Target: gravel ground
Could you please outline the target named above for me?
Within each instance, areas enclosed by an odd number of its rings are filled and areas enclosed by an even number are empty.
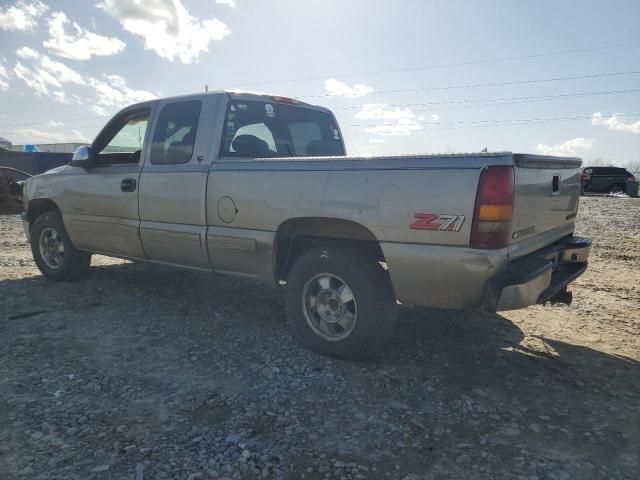
[[[91,278],[75,284],[56,284],[43,280],[34,266],[17,217],[0,218],[0,479],[285,479],[590,479],[638,479],[640,462],[640,199],[582,198],[577,231],[594,237],[591,268],[575,285],[573,306],[535,307],[502,315],[416,310],[403,311],[389,350],[369,362],[354,364],[323,358],[298,346],[287,329],[280,291],[229,278],[171,270],[94,256]]]

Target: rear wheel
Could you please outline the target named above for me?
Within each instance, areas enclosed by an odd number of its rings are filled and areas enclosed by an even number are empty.
[[[307,347],[324,355],[350,360],[362,360],[379,351],[390,338],[395,324],[396,314],[395,297],[387,274],[373,257],[345,251],[316,249],[308,251],[298,258],[288,275],[285,296],[288,317],[297,338]]]
[[[46,212],[36,219],[31,229],[31,248],[36,265],[45,277],[53,281],[76,280],[86,275],[90,267],[91,255],[76,249],[69,238],[64,226],[60,212]]]

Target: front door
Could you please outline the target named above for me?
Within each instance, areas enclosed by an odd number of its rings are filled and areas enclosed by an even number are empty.
[[[159,262],[201,269],[211,270],[206,245],[206,185],[211,156],[211,126],[209,121],[213,119],[212,96],[203,100],[165,101],[159,104],[149,150],[140,177],[140,235],[143,247],[148,258]]]
[[[70,199],[68,212],[65,216],[65,224],[73,242],[78,248],[101,253],[130,258],[145,258],[139,236],[138,187],[141,168],[141,160],[151,112],[151,107],[125,110],[112,120],[98,136],[92,147],[92,166],[84,169],[76,167],[78,177],[68,185],[66,196]]]

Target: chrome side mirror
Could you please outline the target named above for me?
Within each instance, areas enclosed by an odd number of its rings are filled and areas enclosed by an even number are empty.
[[[70,165],[75,166],[81,167],[85,168],[91,166],[92,162],[91,148],[87,146],[79,146],[75,151],[72,158]]]

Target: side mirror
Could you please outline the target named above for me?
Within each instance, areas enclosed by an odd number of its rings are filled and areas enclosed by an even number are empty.
[[[79,146],[75,151],[72,158],[70,165],[79,167],[86,168],[92,165],[92,155],[91,148],[87,146]]]

